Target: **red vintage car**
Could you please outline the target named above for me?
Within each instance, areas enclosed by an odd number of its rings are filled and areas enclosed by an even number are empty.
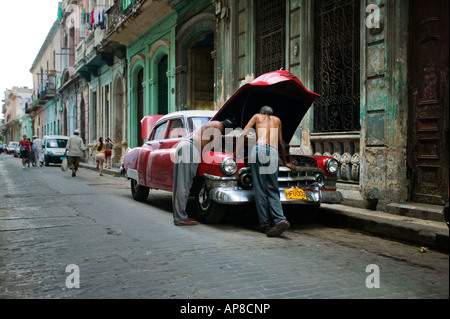
[[[238,120],[238,127],[233,131],[223,136],[225,147],[218,151],[213,150],[204,154],[190,193],[195,197],[194,211],[190,213],[198,220],[205,223],[219,223],[230,206],[254,202],[254,191],[252,187],[251,171],[248,161],[250,147],[244,147],[243,160],[238,160],[232,155],[239,131],[264,104],[272,107],[275,115],[281,119],[283,127],[283,141],[290,141],[305,114],[313,102],[319,95],[306,89],[299,80],[290,72],[281,70],[269,73],[259,77],[251,83],[243,85],[222,107],[219,111],[180,111],[163,116],[159,115],[148,115],[141,121],[143,138],[149,140],[140,147],[130,148],[125,153],[123,168],[127,176],[131,181],[131,190],[134,200],[146,201],[150,189],[172,191],[174,165],[173,160],[176,146],[182,138],[187,137],[209,120],[224,120],[231,116]],[[317,208],[322,202],[333,203],[341,203],[342,194],[336,190],[337,171],[340,165],[336,159],[326,156],[311,156],[289,155],[288,160],[297,166],[297,173],[293,173],[288,167],[280,166],[279,174],[280,197],[282,204],[302,204]],[[252,144],[252,136],[245,140],[247,146]]]

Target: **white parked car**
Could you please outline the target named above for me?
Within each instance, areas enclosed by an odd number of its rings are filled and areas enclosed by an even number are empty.
[[[60,135],[46,135],[43,139],[43,146],[44,162],[47,167],[50,163],[61,164],[64,157],[66,147],[69,137]]]
[[[12,141],[14,142],[9,142],[9,143],[7,147],[7,154],[14,154],[14,149],[19,146],[19,142],[18,142]]]

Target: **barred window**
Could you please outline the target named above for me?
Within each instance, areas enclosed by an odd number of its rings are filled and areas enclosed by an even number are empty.
[[[286,1],[282,0],[254,0],[255,8],[255,30],[256,34],[255,55],[255,64],[256,76],[269,72],[285,68],[285,37],[286,21]]]
[[[314,79],[314,91],[322,95],[314,104],[314,132],[337,132],[360,131],[360,26],[360,0],[315,0]]]

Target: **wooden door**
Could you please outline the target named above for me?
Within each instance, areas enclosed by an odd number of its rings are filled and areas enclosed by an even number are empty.
[[[411,176],[410,201],[441,205],[446,201],[449,178],[449,140],[448,136],[449,119],[448,62],[449,22],[448,18],[449,0],[414,0],[410,2],[410,14],[408,60],[409,108],[408,161]]]
[[[212,32],[196,42],[189,51],[189,78],[188,82],[190,83],[189,94],[189,109],[202,110],[214,110],[214,62],[210,53],[214,50],[214,36]]]

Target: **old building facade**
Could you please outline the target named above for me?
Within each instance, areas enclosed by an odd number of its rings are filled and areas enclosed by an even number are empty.
[[[216,105],[222,105],[240,84],[251,80],[260,74],[275,69],[284,68],[297,75],[306,87],[322,95],[302,122],[291,144],[293,152],[308,154],[328,154],[340,160],[339,185],[347,204],[387,210],[399,203],[412,202],[441,205],[447,200],[448,175],[448,142],[448,1],[338,1],[326,0],[254,1],[243,1],[214,1],[217,24],[217,39],[215,91]]]
[[[27,87],[17,87],[15,86],[10,89],[8,89],[3,93],[5,94],[2,106],[2,110],[4,117],[4,122],[1,128],[4,143],[8,143],[12,141],[20,141],[25,133],[29,137],[31,137],[32,131],[32,124],[30,119],[25,112],[27,105],[32,103],[33,90]]]
[[[27,106],[26,112],[30,117],[32,124],[32,135],[36,135],[42,138],[45,134],[59,134],[59,125],[60,120],[58,116],[56,104],[56,93],[58,77],[61,73],[61,58],[60,54],[61,48],[61,40],[60,25],[55,21],[47,36],[30,69],[33,79],[33,102]]]

